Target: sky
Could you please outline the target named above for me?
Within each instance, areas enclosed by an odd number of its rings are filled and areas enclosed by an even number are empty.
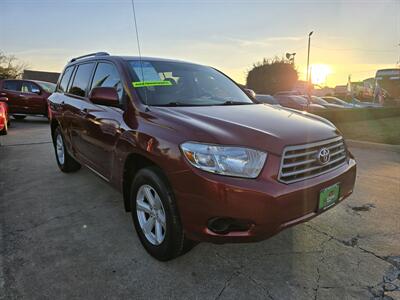
[[[373,77],[377,69],[394,67],[400,59],[400,0],[348,0],[338,1],[328,0],[312,1],[279,0],[268,1],[202,0],[170,1],[134,0],[142,55],[180,59],[216,67],[240,83],[245,83],[246,74],[255,63],[265,58],[282,57],[286,52],[296,53],[295,64],[301,79],[305,79],[308,33],[312,31],[310,62],[316,81],[322,85],[346,84],[349,74],[354,81]],[[72,57],[92,52],[105,51],[115,55],[138,55],[138,50],[135,33],[131,0],[0,0],[0,51],[14,55],[29,65],[30,69],[59,72]]]

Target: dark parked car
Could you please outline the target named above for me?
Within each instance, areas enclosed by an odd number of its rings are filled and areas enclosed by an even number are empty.
[[[336,97],[330,96],[323,96],[325,97],[321,97],[321,98],[329,103],[343,106],[345,108],[352,108],[359,107],[354,104],[349,103],[343,100]]]
[[[196,64],[164,59],[111,56],[105,53],[97,53],[73,59],[68,63],[61,76],[56,91],[49,98],[51,128],[58,167],[64,172],[77,171],[83,164],[123,193],[125,209],[131,213],[138,236],[148,252],[159,260],[171,259],[187,251],[195,241],[207,241],[217,243],[258,241],[269,237],[286,228],[314,217],[340,202],[353,192],[356,175],[356,164],[339,131],[330,123],[321,118],[293,110],[256,103],[234,82],[214,68]]]
[[[277,99],[280,105],[286,107],[302,111],[307,111],[311,112],[316,111],[323,109],[326,109],[322,106],[314,103],[308,103],[307,99],[304,97],[296,95],[276,94],[275,93],[274,98]]]
[[[333,109],[341,109],[346,108],[345,106],[337,104],[330,103],[320,97],[315,96],[311,96],[311,101],[312,103],[320,105],[326,108]],[[308,96],[304,96],[302,97],[306,97]]]
[[[0,135],[7,135],[8,131],[9,116],[8,113],[8,104],[7,106],[8,99],[5,97],[0,97]]]
[[[16,119],[24,119],[28,115],[42,115],[47,117],[48,112],[47,99],[55,89],[56,85],[48,82],[28,80],[19,80],[12,79],[8,80],[0,80],[0,96],[4,96],[8,98],[9,113]]]
[[[261,103],[264,103],[272,105],[278,105],[280,106],[279,102],[273,96],[269,95],[260,94],[256,94],[255,99]]]

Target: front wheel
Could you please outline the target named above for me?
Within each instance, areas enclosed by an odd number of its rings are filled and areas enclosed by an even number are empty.
[[[7,120],[3,121],[5,122],[4,127],[0,132],[0,135],[7,135],[8,131],[8,124]]]
[[[134,224],[139,237],[142,244],[149,254],[161,261],[166,261],[177,257],[185,253],[188,249],[184,246],[188,244],[184,234],[180,219],[173,194],[161,171],[155,167],[149,167],[140,170],[134,178],[131,190],[131,211]]]
[[[79,170],[81,166],[74,158],[70,156],[67,149],[66,148],[63,136],[60,128],[58,127],[54,130],[54,135],[53,140],[56,157],[57,163],[61,171],[66,173],[73,172]]]

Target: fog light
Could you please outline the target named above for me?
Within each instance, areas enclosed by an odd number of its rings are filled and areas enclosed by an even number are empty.
[[[214,217],[208,221],[208,228],[213,232],[219,234],[226,234],[230,232],[237,231],[245,231],[249,230],[250,226],[251,225],[247,222],[231,218],[218,217]]]

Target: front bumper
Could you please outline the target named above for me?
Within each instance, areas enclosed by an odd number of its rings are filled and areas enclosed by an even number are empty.
[[[353,191],[356,175],[356,161],[351,158],[342,166],[320,176],[290,184],[284,184],[277,181],[280,160],[279,156],[269,155],[266,165],[257,179],[244,179],[216,175],[191,168],[186,171],[168,175],[174,191],[186,236],[191,239],[199,241],[206,241],[216,243],[249,242],[263,240],[277,233],[283,229],[310,219],[319,214],[318,208],[319,194],[321,190],[336,183],[340,183],[340,195],[338,203],[350,195]],[[210,230],[207,226],[209,220],[216,217],[226,217],[245,222],[250,225],[248,230],[242,231],[234,231],[224,234],[218,234]]]

